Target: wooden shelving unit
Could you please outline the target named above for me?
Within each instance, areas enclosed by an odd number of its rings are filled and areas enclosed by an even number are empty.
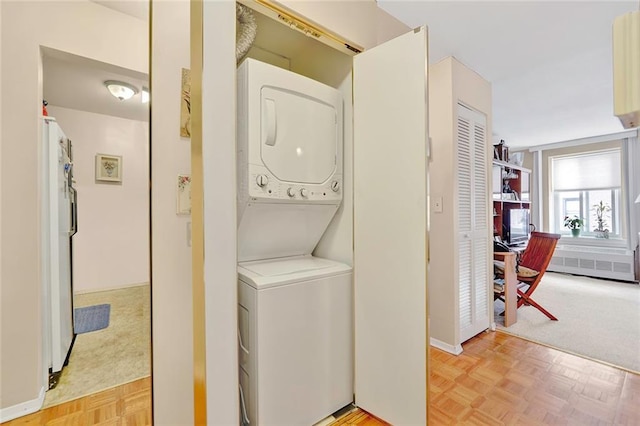
[[[498,160],[493,160],[493,188],[492,192],[493,202],[493,217],[494,235],[504,238],[503,229],[503,215],[505,210],[512,209],[531,209],[531,170],[514,164]]]

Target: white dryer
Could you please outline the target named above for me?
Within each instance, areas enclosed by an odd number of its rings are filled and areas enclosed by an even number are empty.
[[[244,261],[312,253],[342,201],[343,115],[343,101],[341,93],[336,89],[295,73],[252,59],[246,59],[237,70],[238,98],[237,152],[238,162],[238,259]]]
[[[351,266],[308,255],[275,260],[246,262],[239,265],[239,322],[241,406],[251,425],[312,425],[353,401],[353,339]]]

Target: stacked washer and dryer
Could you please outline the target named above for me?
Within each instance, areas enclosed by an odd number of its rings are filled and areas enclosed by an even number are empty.
[[[237,70],[238,100],[238,290],[240,390],[242,423],[256,425],[312,425],[353,401],[353,323],[352,268],[342,263],[312,256],[313,251],[341,204],[343,193],[343,98],[338,90],[289,71],[251,59],[246,59]]]

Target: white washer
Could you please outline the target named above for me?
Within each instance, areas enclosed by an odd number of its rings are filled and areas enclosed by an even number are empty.
[[[353,364],[352,269],[348,265],[310,256],[298,256],[281,259],[246,262],[239,264],[239,315],[240,365],[241,405],[252,425],[312,425],[353,401]]]

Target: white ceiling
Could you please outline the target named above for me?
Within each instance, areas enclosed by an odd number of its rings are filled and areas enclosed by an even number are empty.
[[[90,0],[92,1],[106,7],[140,19],[147,21],[149,16],[149,0]]]
[[[43,97],[51,105],[136,120],[149,121],[149,104],[141,102],[141,87],[148,87],[148,76],[145,74],[52,49],[43,49]],[[128,83],[138,88],[138,93],[128,100],[120,101],[111,95],[103,83],[108,80],[115,80]]]
[[[43,52],[43,97],[51,105],[136,120],[149,121],[149,104],[142,104],[140,90],[144,87],[149,87],[147,74],[142,73],[52,49],[45,48]],[[94,3],[146,21],[148,17],[149,7],[149,0],[92,0]],[[120,101],[110,94],[103,83],[108,80],[116,80],[131,84],[138,89],[138,93],[130,100]]]
[[[603,1],[578,0],[562,1],[545,0],[533,1],[469,1],[447,0],[436,1],[378,0],[379,6],[411,28],[426,24],[429,28],[429,60],[434,63],[447,56],[453,56],[493,83],[493,142],[504,139],[510,147],[531,146],[623,131],[620,121],[613,115],[611,45],[611,27],[615,17],[639,8],[638,0],[628,1],[613,0]],[[102,84],[105,79],[119,79],[140,87],[146,84],[147,76],[88,60],[45,54],[45,97],[51,104],[136,119],[148,119],[148,108],[136,102],[121,102],[110,96]],[[96,3],[141,19],[148,19],[148,0],[92,0]]]
[[[378,6],[412,28],[426,24],[429,28],[429,61],[434,64],[446,56],[453,56],[477,72],[493,84],[493,123],[494,143],[503,138],[509,147],[520,147],[538,145],[623,131],[622,125],[613,114],[611,42],[612,23],[616,16],[638,9],[639,0],[629,1],[517,1],[424,1],[378,0]]]

